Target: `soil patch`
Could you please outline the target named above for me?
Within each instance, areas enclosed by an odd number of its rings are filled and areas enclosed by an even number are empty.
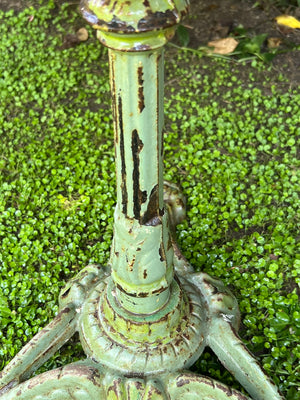
[[[289,78],[292,86],[298,86],[300,83],[300,52],[294,48],[300,45],[300,30],[280,30],[274,19],[277,16],[285,12],[290,13],[296,16],[300,15],[300,8],[289,10],[280,10],[274,6],[263,8],[254,5],[253,1],[227,0],[191,0],[191,10],[189,15],[183,23],[188,27],[191,39],[189,46],[193,48],[197,48],[207,45],[208,41],[225,38],[233,33],[238,26],[243,26],[249,35],[253,37],[260,34],[267,34],[267,38],[279,38],[282,42],[281,46],[282,54],[275,55],[272,64],[279,75],[281,73]],[[267,52],[267,44],[265,44],[265,49]]]
[[[189,46],[195,49],[207,45],[208,41],[224,38],[232,34],[238,26],[243,26],[249,35],[253,37],[262,33],[267,34],[267,38],[279,38],[282,42],[281,47],[282,53],[275,56],[272,63],[276,72],[281,73],[289,78],[292,87],[297,87],[300,83],[300,52],[294,46],[300,46],[300,30],[280,30],[274,19],[277,16],[284,13],[288,13],[300,19],[300,8],[290,7],[285,10],[273,6],[271,2],[266,2],[265,7],[257,5],[254,1],[248,0],[190,0],[190,13],[183,23],[187,28],[190,35],[190,41]],[[6,11],[12,9],[19,11],[29,6],[38,7],[39,3],[37,0],[0,0],[0,9]],[[79,6],[79,0],[56,0],[57,8],[58,13],[62,3],[68,3],[73,7]]]

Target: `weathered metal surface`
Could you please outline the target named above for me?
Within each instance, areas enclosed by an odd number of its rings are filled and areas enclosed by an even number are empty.
[[[97,287],[85,304],[79,325],[80,337],[83,348],[90,358],[104,366],[127,376],[146,376],[165,372],[175,369],[187,368],[198,359],[203,350],[206,343],[205,338],[207,334],[206,329],[208,325],[198,292],[192,285],[184,282],[184,290],[174,281],[171,286],[171,293],[169,302],[160,310],[153,314],[132,314],[119,305],[113,283],[109,282],[108,287]]]
[[[60,312],[52,322],[30,341],[3,371],[0,376],[0,400],[118,399],[137,400],[195,399],[202,400],[248,400],[246,396],[219,383],[184,371],[201,355],[205,346],[210,346],[224,364],[256,400],[284,400],[237,336],[239,313],[237,301],[221,282],[202,273],[195,273],[180,251],[171,231],[185,217],[184,200],[177,187],[166,183],[167,193],[163,194],[163,52],[161,48],[174,33],[177,24],[186,12],[188,3],[184,0],[85,0],[80,4],[83,15],[99,32],[98,36],[101,42],[109,47],[111,86],[113,103],[117,180],[117,202],[114,226],[114,235],[110,260],[111,274],[94,265],[87,267],[62,290],[60,297]],[[35,377],[23,383],[32,373],[69,339],[75,331],[79,332],[81,343],[89,359]]]
[[[59,314],[55,317],[53,321],[32,338],[4,369],[0,374],[0,396],[8,390],[30,377],[34,371],[38,368],[54,354],[76,331],[77,313],[74,306],[70,305],[70,306],[63,308]]]
[[[107,378],[105,383],[106,385],[106,395],[108,400],[116,400],[120,399],[129,400],[135,400],[139,399],[144,400],[167,400],[168,398],[163,386],[161,382],[157,379],[127,378],[115,376],[111,375],[113,376]]]
[[[77,323],[83,302],[95,285],[107,277],[107,272],[93,264],[84,269],[62,289],[59,300],[60,304],[60,311],[53,321],[49,324],[31,339],[0,374],[0,395],[30,377],[34,371],[42,365],[66,342],[73,336],[77,329]]]
[[[240,339],[237,333],[240,316],[237,301],[230,291],[224,285],[221,281],[215,279],[204,273],[195,273],[187,276],[187,279],[194,283],[203,297],[207,310],[207,315],[209,323],[207,341],[208,346],[215,352],[221,362],[234,376],[255,400],[265,400],[270,399],[283,400],[283,396],[279,393],[277,388],[270,378],[266,375],[257,361]]]
[[[104,268],[97,265],[93,265],[91,264],[78,273],[74,278],[69,281],[61,291],[59,297],[59,306],[60,310],[67,306],[75,308],[78,314],[84,302],[87,297],[92,290],[100,281],[105,279],[108,276],[109,270],[107,267],[106,272]]]
[[[39,375],[24,383],[15,388],[1,397],[2,400],[94,400],[98,399],[106,400],[176,400],[180,399],[215,400],[250,400],[250,398],[227,386],[211,379],[198,376],[189,372],[185,372],[170,374],[163,374],[159,376],[150,378],[126,377],[110,373],[103,374],[96,364],[89,360],[84,362],[75,363],[62,368]]]
[[[131,0],[127,1],[115,0],[82,0],[80,9],[83,16],[94,28],[98,30],[97,36],[101,43],[110,48],[123,51],[137,52],[160,48],[172,38],[175,32],[176,26],[187,12],[189,3],[187,0]]]
[[[164,203],[168,213],[169,220],[169,224],[172,235],[174,235],[176,226],[185,220],[186,216],[186,200],[182,192],[178,186],[174,184],[164,180],[163,191],[164,195],[163,196]]]
[[[102,384],[102,375],[99,370],[88,362],[86,363],[74,363],[62,368],[53,370],[39,375],[23,383],[6,393],[0,396],[1,400],[73,400],[75,399],[79,400],[105,399],[105,393]]]
[[[250,400],[250,398],[231,388],[214,380],[194,374],[187,372],[183,373],[177,374],[172,374],[167,377],[167,390],[170,400],[186,399],[209,400]],[[270,400],[274,398],[269,398]]]
[[[163,119],[163,54],[161,50],[156,50],[151,52],[133,53],[128,54],[110,50],[110,69],[115,121],[116,172],[117,180],[117,205],[115,214],[114,237],[111,253],[112,277],[116,285],[119,299],[122,305],[133,312],[152,313],[162,307],[169,298],[169,286],[173,278],[173,254],[167,216],[164,210],[163,197],[162,135]]]
[[[96,29],[100,29],[109,32],[128,34],[146,32],[151,32],[167,28],[175,25],[179,23],[183,16],[187,14],[188,8],[188,1],[184,0],[131,0],[127,1],[121,0],[82,0],[80,6],[83,17]]]

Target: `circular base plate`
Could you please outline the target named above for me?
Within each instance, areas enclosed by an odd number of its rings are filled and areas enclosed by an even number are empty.
[[[85,303],[83,308],[79,326],[80,339],[84,350],[94,361],[125,375],[129,373],[133,376],[142,376],[166,372],[172,370],[172,365],[176,369],[187,368],[199,358],[206,344],[207,330],[208,323],[204,305],[199,297],[199,292],[193,285],[185,280],[183,286],[175,280],[171,286],[171,293],[169,301],[159,312],[151,315],[137,315],[127,312],[118,305],[117,300],[114,296],[114,286],[110,280],[106,279],[95,288]]]

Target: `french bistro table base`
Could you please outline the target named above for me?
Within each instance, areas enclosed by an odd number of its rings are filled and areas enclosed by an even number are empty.
[[[84,18],[98,30],[98,38],[109,50],[111,88],[113,99],[117,187],[117,203],[114,221],[114,235],[109,266],[104,268],[94,265],[87,266],[60,293],[60,311],[53,321],[35,336],[6,367],[0,375],[0,400],[117,399],[193,399],[206,400],[217,399],[246,400],[248,397],[220,383],[186,370],[200,357],[205,347],[209,346],[217,355],[224,366],[229,369],[254,400],[277,400],[283,398],[238,337],[239,312],[236,300],[221,282],[203,273],[196,273],[179,251],[172,234],[174,227],[184,217],[184,201],[176,186],[163,182],[163,46],[174,34],[176,26],[187,11],[187,0],[84,0],[80,5]],[[30,378],[36,369],[54,354],[77,330],[87,359]]]

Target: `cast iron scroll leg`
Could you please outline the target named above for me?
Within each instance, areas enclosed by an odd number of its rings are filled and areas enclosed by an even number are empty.
[[[103,377],[99,369],[94,367],[91,362],[87,361],[70,364],[64,367],[50,371],[44,373],[36,376],[12,389],[0,396],[2,400],[71,400],[78,399],[82,400],[101,399],[106,399],[102,383]]]
[[[77,315],[75,307],[65,307],[50,323],[31,339],[13,359],[0,374],[0,397],[4,393],[30,377],[32,373],[51,357],[75,332]]]
[[[208,341],[209,345],[218,357],[220,361],[235,377],[251,395],[254,399],[261,400],[285,400],[278,392],[278,390],[275,385],[271,380],[264,372],[254,357],[239,338],[232,326],[230,322],[225,319],[220,318],[213,321],[211,328],[213,334],[208,336]]]
[[[31,339],[4,369],[0,374],[0,396],[9,390],[27,379],[42,365],[60,348],[72,337],[77,328],[77,321],[83,302],[90,292],[101,279],[105,279],[106,275],[103,270],[94,265],[90,265],[82,270],[77,276],[67,283],[66,287],[62,289],[59,300],[60,306],[60,311],[53,321],[51,322]]]
[[[171,400],[184,399],[190,399],[205,400],[209,399],[226,400],[251,400],[250,398],[231,388],[221,383],[206,377],[200,376],[187,371],[176,374],[170,374],[165,381],[167,387],[167,391]]]
[[[208,330],[207,344],[215,353],[218,357],[220,361],[234,376],[255,400],[284,400],[284,398],[279,392],[276,386],[264,372],[254,357],[248,350],[238,336],[237,332],[239,323],[239,313],[237,301],[232,294],[224,285],[221,281],[215,279],[204,273],[195,273],[191,278],[193,282],[200,290],[205,299],[208,309],[210,323]]]

